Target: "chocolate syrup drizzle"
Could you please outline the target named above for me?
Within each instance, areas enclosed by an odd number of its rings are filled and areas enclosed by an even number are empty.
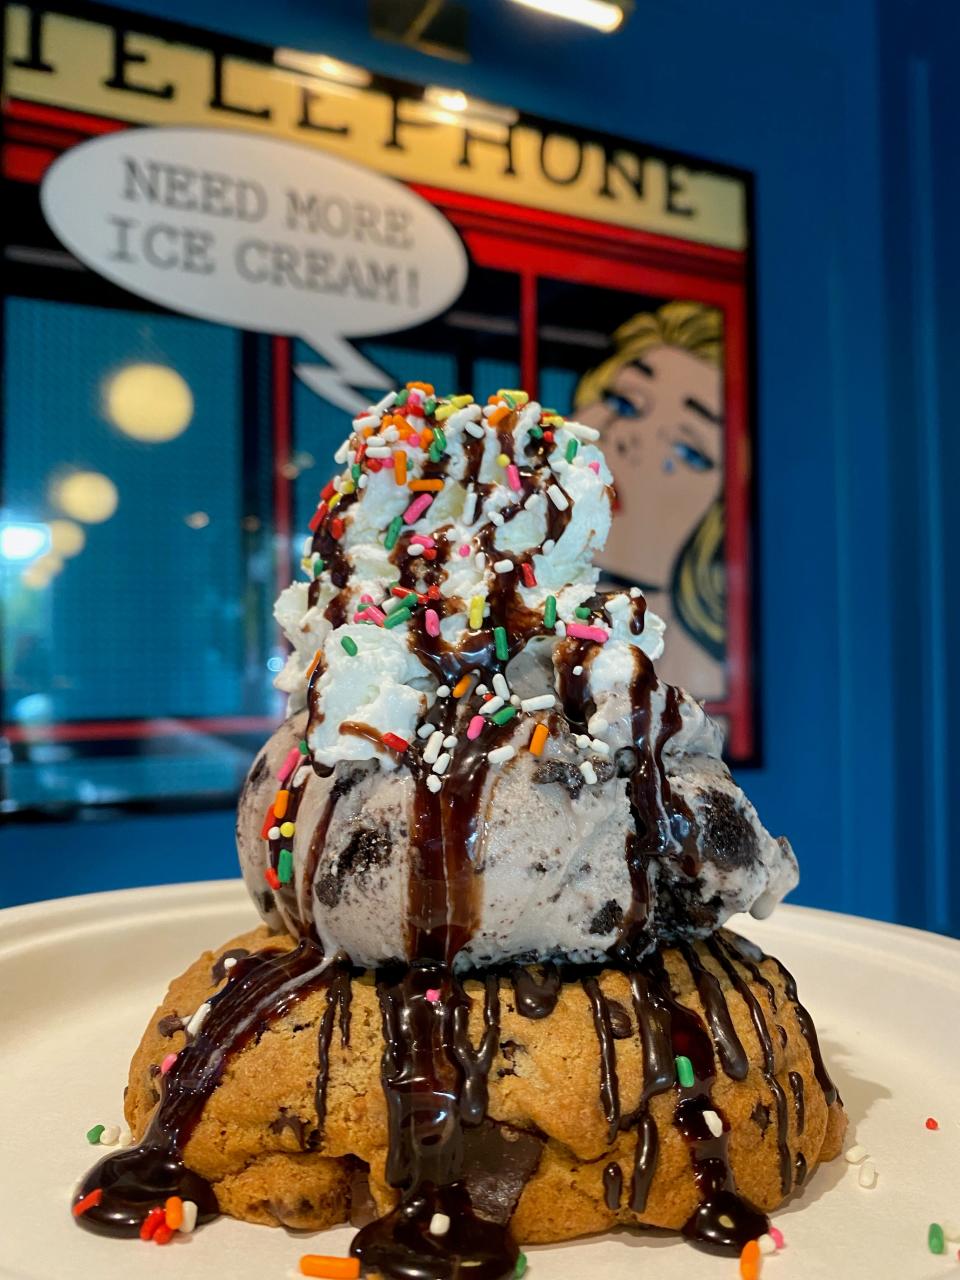
[[[415,779],[407,943],[415,963],[376,976],[384,1043],[381,1074],[390,1128],[386,1179],[401,1195],[396,1209],[360,1230],[351,1246],[363,1269],[391,1280],[508,1280],[519,1255],[506,1224],[479,1216],[472,1201],[464,1151],[487,1117],[488,1079],[500,1040],[500,975],[484,977],[483,1029],[478,1046],[468,1036],[471,998],[451,965],[476,928],[480,910],[477,853],[489,751],[512,735],[512,726],[488,724],[480,742],[465,738],[470,698],[437,698],[425,722],[459,739],[441,790],[429,790],[423,740],[417,738],[397,760]],[[707,1020],[678,1002],[659,953],[640,958],[651,944],[649,867],[654,858],[673,858],[688,877],[700,870],[693,816],[671,790],[661,757],[681,725],[679,693],[667,687],[655,737],[654,699],[662,690],[648,658],[637,649],[631,693],[635,765],[625,780],[634,826],[624,852],[633,892],[610,963],[627,975],[643,1058],[643,1089],[636,1109],[623,1113],[614,1041],[634,1033],[625,1009],[604,994],[598,970],[577,971],[592,1013],[599,1051],[599,1098],[610,1144],[622,1130],[637,1135],[627,1205],[642,1215],[658,1163],[658,1131],[648,1107],[653,1096],[675,1091],[674,1124],[686,1141],[701,1202],[683,1231],[695,1244],[732,1253],[767,1230],[767,1219],[737,1195],[727,1156],[727,1133],[714,1137],[704,1119],[718,1067],[736,1081],[745,1078],[749,1064],[718,980],[689,945],[679,948],[696,985]],[[317,1123],[306,1139],[307,1149],[322,1149],[333,1034],[349,1044],[351,973],[346,957],[324,960],[313,926],[312,888],[340,791],[332,785],[311,839],[304,875],[277,890],[286,916],[300,923],[301,940],[289,953],[263,951],[238,960],[195,1039],[181,1050],[161,1084],[161,1099],[140,1145],[108,1156],[88,1174],[76,1199],[100,1188],[102,1201],[78,1219],[89,1230],[135,1235],[149,1210],[173,1193],[196,1201],[202,1223],[218,1212],[213,1189],[182,1162],[185,1146],[228,1061],[306,995],[324,989],[327,997],[318,1028]],[[409,623],[410,648],[439,685],[453,687],[465,676],[488,684],[532,638],[549,633],[540,612],[525,607],[519,589],[520,563],[534,554],[508,555],[494,546],[495,530],[488,522],[474,535],[472,552],[514,563],[509,572],[493,574],[487,622],[454,645],[426,631],[423,609]],[[773,1049],[762,1010],[737,965],[774,996],[757,965],[763,955],[741,942],[713,941],[710,953],[749,1008],[763,1056],[765,1079],[777,1103],[782,1185],[790,1185],[784,1169],[786,1102],[773,1076]],[[391,555],[402,588],[416,592],[443,616],[464,611],[464,601],[442,596],[453,530],[440,528],[430,556],[409,556],[410,530],[402,532]],[[588,671],[596,650],[592,642],[566,638],[553,651],[561,707],[570,725],[585,726],[592,712]],[[346,622],[352,564],[328,514],[311,542],[337,592],[323,611],[333,627]],[[555,965],[544,965],[539,974],[518,966],[508,972],[516,1009],[526,1019],[548,1019],[558,1002],[563,977]],[[549,467],[547,440],[529,437],[518,465],[522,491],[501,513],[504,524],[517,517],[529,495],[559,481]],[[479,482],[485,442],[466,435],[464,484],[483,502],[495,486]],[[794,1006],[828,1104],[838,1096],[824,1068],[809,1014]],[[294,773],[285,818],[293,822],[309,785],[331,771],[315,766]],[[613,1161],[602,1171],[606,1204],[618,1212],[625,1187],[622,1167]],[[570,496],[564,511],[545,499],[547,537],[560,539],[572,515]],[[308,732],[321,720],[318,692],[322,663],[314,669],[307,692]],[[499,450],[514,460],[516,413],[497,427]],[[685,1089],[676,1082],[675,1057],[683,1054],[694,1064],[695,1084]],[[444,478],[450,461],[446,453],[422,466],[423,478]],[[803,1094],[791,1076],[798,1132],[803,1128]],[[631,631],[643,632],[644,603],[633,601]],[[494,627],[505,627],[509,656],[497,657]],[[359,488],[337,503],[337,522],[361,496]],[[451,1220],[444,1236],[429,1232],[435,1212]],[[589,602],[594,616],[609,623],[601,596]],[[269,864],[276,872],[282,839],[269,845]],[[314,578],[307,593],[311,607],[319,602],[320,578]],[[383,740],[366,725],[347,728]],[[790,1001],[796,988],[781,966]],[[798,1155],[796,1181],[806,1173]]]

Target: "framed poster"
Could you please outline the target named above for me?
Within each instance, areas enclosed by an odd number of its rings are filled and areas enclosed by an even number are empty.
[[[253,746],[281,712],[270,682],[283,657],[269,616],[273,594],[292,577],[299,545],[348,416],[394,383],[425,377],[445,391],[517,385],[599,429],[616,481],[616,516],[602,568],[609,581],[639,583],[669,626],[661,673],[702,699],[724,725],[732,761],[757,757],[752,637],[751,486],[750,175],[695,158],[378,75],[334,59],[259,46],[104,6],[6,5],[3,164],[6,252],[3,522],[15,530],[48,530],[41,555],[3,562],[4,809],[18,814],[101,804],[225,803],[235,790]],[[119,414],[118,369],[140,396],[140,415],[156,413],[155,377],[191,411],[173,434],[128,430]],[[118,497],[108,517],[63,519],[64,476],[106,476]],[[84,549],[65,553],[49,540],[57,523],[79,526]],[[64,197],[62,177],[72,156],[77,183]]]

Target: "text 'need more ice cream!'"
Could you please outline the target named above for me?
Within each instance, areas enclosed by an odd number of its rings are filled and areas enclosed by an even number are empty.
[[[283,591],[275,610],[293,649],[276,684],[290,696],[290,716],[255,762],[239,805],[238,842],[246,882],[266,921],[297,936],[315,933],[328,956],[343,952],[355,966],[429,960],[459,968],[561,958],[576,963],[638,959],[662,942],[709,935],[736,911],[765,915],[798,881],[796,860],[787,840],[771,838],[721,759],[721,733],[694,698],[657,680],[653,664],[664,648],[664,628],[636,589],[600,593],[594,560],[610,528],[612,481],[594,430],[543,408],[521,391],[500,390],[483,406],[467,395],[438,397],[428,383],[411,383],[358,418],[335,458],[342,469],[324,488],[302,556],[306,579]]]

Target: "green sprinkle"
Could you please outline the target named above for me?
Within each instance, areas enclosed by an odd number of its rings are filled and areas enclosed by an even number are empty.
[[[289,883],[293,874],[293,857],[292,852],[288,849],[281,849],[279,854],[277,870],[277,875],[281,884]]]
[[[683,1088],[689,1088],[693,1087],[695,1080],[692,1064],[689,1058],[683,1055],[677,1055],[675,1059],[676,1076],[679,1083]]]
[[[437,399],[434,397],[427,397],[424,401],[423,407],[426,415],[431,415],[435,412],[437,405]]]
[[[515,398],[505,391],[500,393],[500,398],[507,404],[510,409],[516,409],[516,402]]]
[[[591,610],[586,606],[580,606],[576,608],[575,613],[576,617],[582,619],[589,619],[591,616]]]
[[[344,650],[352,657],[357,655],[358,649],[356,642],[350,636],[345,636],[341,638],[341,644]]]
[[[428,454],[429,460],[434,463],[439,462],[444,453],[444,448],[435,438],[429,447]]]
[[[438,425],[434,427],[434,438],[440,445],[445,451],[447,447],[447,439],[444,430]]]
[[[529,435],[535,439],[540,439],[543,435],[543,430],[539,425],[535,425],[529,428]]]
[[[299,751],[303,755],[308,755],[310,750],[307,742],[305,739],[299,741],[298,746]]]
[[[519,1280],[524,1276],[527,1269],[528,1261],[527,1257],[524,1253],[520,1252],[517,1259],[515,1270],[515,1280]]]
[[[544,607],[544,624],[547,629],[554,629],[557,618],[557,602],[555,596],[549,595],[546,599]]]
[[[312,571],[315,578],[320,576],[326,566],[321,557],[317,557],[313,562]]]
[[[402,526],[402,516],[396,516],[390,523],[387,530],[385,538],[385,549],[392,550],[397,542]]]
[[[502,708],[491,717],[494,724],[501,725],[505,724],[515,717],[517,713],[516,707],[509,705]]]
[[[394,402],[395,406],[403,406],[406,404],[409,397],[409,389],[404,389],[398,393],[395,401]]]
[[[354,481],[358,481],[362,473],[362,469],[359,463],[355,463],[351,465],[351,474]]]
[[[494,628],[494,632],[495,650],[497,658],[502,661],[507,661],[509,657],[509,650],[506,632],[504,628],[502,626]]]
[[[86,1140],[92,1145],[98,1145],[101,1137],[105,1129],[105,1125],[99,1124],[92,1127],[86,1134]]]
[[[404,602],[400,607],[395,609],[389,614],[386,617],[383,624],[385,628],[390,629],[404,622],[408,622],[412,615],[411,608]]]
[[[578,441],[574,438],[569,441],[566,447],[565,457],[568,463],[572,463],[578,451]]]
[[[945,1238],[943,1229],[940,1224],[935,1222],[930,1224],[928,1231],[928,1246],[931,1253],[936,1254],[943,1254],[945,1251]]]

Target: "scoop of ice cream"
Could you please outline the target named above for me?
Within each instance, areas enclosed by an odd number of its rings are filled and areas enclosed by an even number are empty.
[[[707,934],[738,910],[768,911],[798,880],[790,844],[770,838],[722,761],[720,733],[694,700],[657,680],[652,663],[663,650],[663,627],[637,590],[598,594],[593,557],[609,532],[611,479],[591,428],[567,422],[516,392],[499,392],[483,408],[468,397],[438,399],[424,384],[413,384],[358,419],[337,460],[345,469],[324,489],[303,559],[309,579],[282,593],[276,611],[293,648],[277,684],[289,693],[291,716],[256,761],[240,801],[238,841],[245,878],[266,919],[296,934],[314,929],[328,953],[344,950],[357,965],[428,958],[468,965],[551,957],[583,962],[643,953],[663,939]]]

